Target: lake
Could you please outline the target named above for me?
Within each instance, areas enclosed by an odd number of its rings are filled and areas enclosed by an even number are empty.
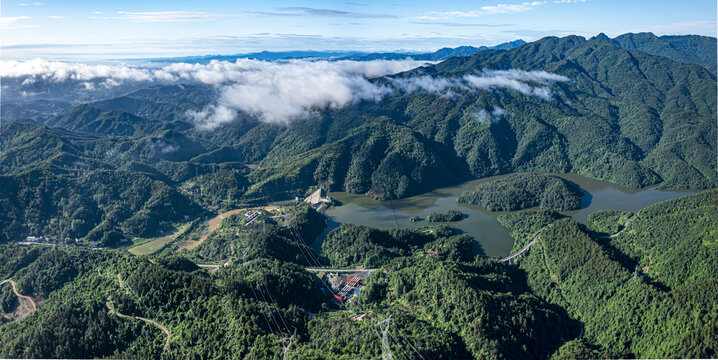
[[[514,241],[507,230],[497,222],[496,217],[506,212],[491,212],[478,205],[457,204],[456,199],[462,192],[473,188],[479,184],[507,176],[509,174],[469,181],[458,185],[441,188],[427,193],[398,200],[379,201],[360,195],[343,192],[329,192],[330,196],[342,204],[328,208],[325,212],[328,219],[328,228],[311,246],[318,252],[325,234],[342,223],[353,223],[382,229],[399,228],[414,228],[428,225],[425,221],[413,223],[409,221],[409,217],[416,216],[423,218],[434,212],[443,212],[447,210],[458,210],[466,215],[462,221],[447,224],[472,237],[485,255],[493,257],[505,256],[509,254]],[[663,191],[653,188],[629,189],[607,182],[591,179],[575,174],[552,174],[576,183],[583,189],[582,209],[562,213],[584,223],[589,214],[602,209],[610,209],[634,212],[658,202],[693,193],[689,191]]]

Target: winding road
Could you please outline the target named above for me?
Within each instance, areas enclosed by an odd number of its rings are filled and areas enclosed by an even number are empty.
[[[511,260],[520,255],[531,247],[534,243],[540,239],[539,234],[540,236],[539,231],[532,239],[532,240],[517,252],[506,257],[501,259],[502,262],[507,262]]]
[[[37,310],[37,305],[35,301],[31,297],[21,294],[17,291],[17,287],[15,282],[11,278],[1,281],[0,286],[6,283],[10,283],[12,287],[13,293],[17,296],[20,306],[16,312],[21,315],[20,319],[25,316]]]
[[[635,215],[630,216],[622,226],[622,228],[617,232],[613,234],[609,235],[597,236],[600,238],[606,239],[609,238],[614,238],[618,236],[626,230],[628,225],[631,221],[637,214]]]
[[[540,231],[533,238],[532,240],[517,252],[501,259],[502,262],[506,262],[511,260],[515,258],[520,255],[531,247],[536,241],[540,240]],[[640,210],[637,214],[630,216],[622,226],[620,231],[610,235],[597,236],[600,238],[606,239],[609,238],[614,238],[618,236],[624,232],[627,228],[632,219],[640,213]],[[549,227],[553,224],[548,224]]]
[[[122,318],[127,318],[140,320],[155,326],[165,333],[166,337],[165,343],[163,347],[163,351],[169,347],[170,341],[170,333],[168,329],[156,321],[147,318],[136,316],[132,316],[123,314],[116,311],[112,305],[111,300],[111,294],[106,300],[106,306],[112,314]],[[121,289],[124,285],[121,279],[119,274],[117,274],[117,278],[120,284]]]

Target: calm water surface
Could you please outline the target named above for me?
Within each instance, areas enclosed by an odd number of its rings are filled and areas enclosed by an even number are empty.
[[[496,217],[504,212],[490,212],[480,206],[456,203],[456,198],[464,191],[472,189],[479,184],[507,176],[503,175],[468,182],[453,186],[442,188],[423,194],[399,200],[379,201],[364,196],[342,192],[329,192],[330,196],[342,204],[325,210],[329,223],[328,229],[311,245],[315,250],[319,250],[325,234],[342,223],[352,223],[384,229],[397,228],[414,228],[427,225],[425,221],[413,223],[408,220],[412,216],[425,217],[434,212],[442,212],[453,209],[465,213],[464,220],[448,224],[476,240],[476,249],[488,256],[505,256],[509,254],[514,241],[507,230],[497,223]],[[692,193],[688,191],[662,191],[651,188],[638,190],[625,188],[611,183],[595,180],[572,174],[554,174],[578,184],[584,191],[581,210],[562,213],[584,223],[589,214],[602,209],[612,209],[626,211],[635,211],[658,202]]]

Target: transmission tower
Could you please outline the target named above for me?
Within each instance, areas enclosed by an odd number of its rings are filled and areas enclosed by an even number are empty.
[[[283,352],[283,360],[289,360],[289,350],[291,346],[295,339],[293,334],[292,336],[283,338],[279,340],[282,342]]]
[[[384,320],[377,322],[376,326],[379,327],[382,333],[381,337],[382,341],[382,360],[392,360],[392,356],[388,338],[388,333],[391,320],[391,316]]]
[[[246,267],[247,259],[250,249],[250,247],[245,247],[243,248],[242,249],[242,265]]]

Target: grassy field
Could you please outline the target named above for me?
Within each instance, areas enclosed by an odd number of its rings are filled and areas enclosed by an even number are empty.
[[[140,256],[143,255],[149,255],[154,253],[160,250],[173,241],[174,241],[174,235],[175,234],[153,239],[143,244],[128,249],[128,251],[134,255]]]
[[[143,255],[149,255],[159,251],[172,242],[173,242],[176,237],[177,236],[185,232],[189,227],[191,223],[185,223],[178,227],[177,231],[173,232],[174,233],[162,237],[150,239],[146,241],[140,240],[142,243],[131,248],[127,250],[134,255],[140,256]]]

